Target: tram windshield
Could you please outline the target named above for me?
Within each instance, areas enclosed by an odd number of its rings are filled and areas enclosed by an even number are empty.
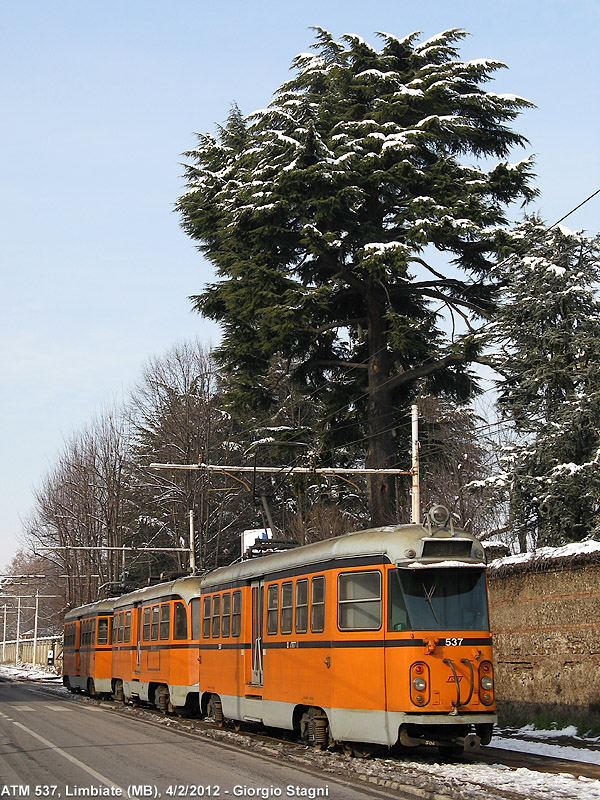
[[[487,598],[484,569],[476,568],[448,568],[395,569],[389,571],[388,618],[388,631],[488,630]]]

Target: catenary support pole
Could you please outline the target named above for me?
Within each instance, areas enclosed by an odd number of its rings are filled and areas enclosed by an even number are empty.
[[[418,407],[415,403],[412,407],[412,465],[411,510],[412,522],[416,524],[420,524],[420,492],[419,469],[419,443],[418,438],[419,434],[418,423]]]
[[[18,598],[17,624],[16,639],[16,644],[15,663],[18,664],[20,655],[20,629],[21,607],[21,595]]]
[[[190,509],[189,514],[189,521],[190,543],[190,573],[194,575],[196,570],[195,553],[195,539],[194,516],[194,511]]]
[[[37,645],[38,623],[39,601],[39,590],[37,588],[35,598],[35,604],[34,627],[33,652],[33,664],[35,668],[37,661]]]

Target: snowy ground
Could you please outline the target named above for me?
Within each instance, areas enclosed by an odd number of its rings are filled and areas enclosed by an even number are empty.
[[[0,664],[0,678],[4,678],[14,680],[28,680],[35,681],[44,680],[55,681],[62,684],[60,676],[53,670],[31,665],[25,664],[21,666],[4,665]]]
[[[600,781],[564,773],[560,774],[541,773],[530,769],[515,769],[499,764],[472,764],[433,759],[429,762],[378,758],[366,761],[352,759],[340,753],[323,753],[307,748],[300,757],[287,751],[288,746],[284,743],[275,747],[286,759],[309,763],[327,773],[340,774],[355,773],[360,780],[409,793],[415,790],[420,794],[434,792],[443,797],[464,798],[506,798],[510,795],[515,800],[600,800]],[[540,731],[527,726],[519,730],[498,731],[492,740],[491,747],[542,755],[577,762],[583,762],[600,765],[600,739],[578,737],[574,727],[557,730]],[[0,678],[12,680],[28,680],[56,684],[62,692],[61,678],[51,671],[24,665],[20,668],[0,664]],[[211,738],[249,747],[241,735],[225,730],[213,730],[207,735]],[[175,720],[165,719],[164,724],[175,724]]]
[[[489,746],[508,750],[548,756],[569,761],[574,761],[600,765],[600,738],[579,737],[575,726],[570,726],[560,730],[539,730],[529,725],[517,730],[501,731],[493,738]]]

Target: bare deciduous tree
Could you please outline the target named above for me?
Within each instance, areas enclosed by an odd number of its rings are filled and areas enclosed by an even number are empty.
[[[124,505],[124,473],[127,457],[127,444],[124,418],[113,409],[104,412],[89,425],[73,435],[66,441],[54,467],[45,475],[35,493],[35,506],[33,514],[26,526],[26,540],[33,552],[51,550],[53,562],[59,565],[66,580],[65,601],[68,607],[96,600],[103,586],[109,588],[119,580],[119,554],[102,548],[123,546],[127,526]]]

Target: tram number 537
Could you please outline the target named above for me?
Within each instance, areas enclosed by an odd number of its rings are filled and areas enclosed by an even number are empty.
[[[445,641],[445,645],[448,646],[458,646],[462,645],[463,639],[464,638],[446,638]]]

